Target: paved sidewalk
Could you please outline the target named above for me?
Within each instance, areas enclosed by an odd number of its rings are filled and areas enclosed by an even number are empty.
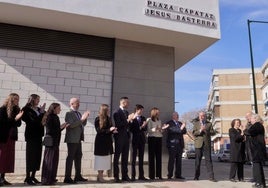
[[[187,177],[185,181],[172,180],[162,179],[164,180],[146,181],[125,182],[123,183],[114,183],[112,178],[107,178],[106,176],[107,183],[100,183],[96,181],[96,177],[90,176],[91,177],[85,176],[85,177],[89,179],[87,182],[79,183],[71,185],[62,183],[63,181],[63,177],[58,177],[59,181],[56,185],[52,186],[41,186],[43,185],[30,186],[26,185],[22,182],[24,181],[24,177],[19,177],[12,175],[7,175],[5,178],[13,184],[10,186],[5,186],[8,187],[41,187],[45,188],[46,187],[66,187],[86,188],[90,187],[95,188],[131,188],[180,188],[178,187],[187,188],[242,188],[250,188],[252,187],[252,183],[245,181],[247,182],[232,182],[225,180],[220,181],[216,182],[211,182],[207,180],[203,180],[195,181]],[[40,180],[40,177],[36,178]]]

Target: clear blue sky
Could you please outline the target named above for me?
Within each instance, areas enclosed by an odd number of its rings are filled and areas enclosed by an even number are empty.
[[[220,16],[220,21],[221,39],[215,43],[182,67],[175,72],[175,102],[176,100],[175,109],[181,114],[190,111],[193,109],[201,108],[206,106],[210,83],[213,69],[245,68],[251,68],[251,64],[247,20],[264,21],[268,21],[268,0],[219,0]],[[254,63],[255,67],[261,67],[268,58],[268,24],[256,23],[250,23]]]

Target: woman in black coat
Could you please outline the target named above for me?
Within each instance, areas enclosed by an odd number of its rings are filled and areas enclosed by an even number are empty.
[[[255,187],[266,187],[265,182],[265,180],[263,168],[263,162],[265,162],[266,158],[265,138],[264,136],[265,132],[263,124],[262,125],[263,121],[261,118],[258,114],[253,114],[251,117],[251,122],[252,126],[250,127],[249,128],[245,134],[247,134],[250,138],[249,142],[250,146],[249,145],[252,158],[253,166],[253,179],[254,179],[256,183],[252,186]]]
[[[26,177],[23,183],[27,183],[29,185],[33,185],[37,183],[41,183],[35,177],[36,172],[40,169],[42,150],[42,138],[44,135],[44,128],[42,124],[41,123],[43,116],[45,112],[45,102],[42,107],[38,107],[40,99],[40,98],[41,97],[36,94],[31,94],[26,104],[23,108],[24,113],[21,119],[25,122],[26,126],[25,130],[26,152]]]
[[[230,158],[231,164],[230,173],[230,177],[229,175],[230,181],[236,182],[235,181],[235,177],[237,172],[237,177],[239,181],[244,181],[244,170],[245,152],[245,138],[244,134],[241,130],[240,128],[241,126],[241,120],[239,119],[233,119],[231,123],[231,127],[229,130],[230,144],[231,154]]]
[[[59,159],[59,148],[61,137],[61,131],[69,125],[66,123],[60,124],[60,121],[58,116],[59,112],[60,114],[61,108],[59,103],[52,103],[44,116],[42,120],[42,124],[46,127],[46,135],[47,135],[51,136],[53,141],[53,145],[48,147],[48,146],[45,147],[43,163],[42,168],[42,184],[45,185],[54,185],[56,181],[57,171]]]
[[[23,114],[23,111],[20,111],[20,109],[18,105],[19,103],[19,95],[15,93],[11,93],[7,98],[4,103],[0,108],[0,176],[0,186],[4,185],[8,185],[12,184],[8,182],[5,178],[5,173],[10,173],[14,172],[15,158],[15,142],[17,141],[18,137],[18,131],[17,126],[18,128],[21,124],[21,118]]]
[[[95,161],[94,169],[99,171],[98,172],[97,181],[102,182],[104,182],[103,175],[103,171],[111,169],[111,154],[113,154],[112,137],[112,133],[114,133],[117,131],[115,127],[112,124],[111,120],[109,116],[109,106],[103,103],[100,107],[99,113],[98,117],[95,118],[95,129],[97,133],[95,139],[94,149]]]

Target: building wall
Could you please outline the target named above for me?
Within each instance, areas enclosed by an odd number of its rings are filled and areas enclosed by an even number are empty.
[[[228,143],[228,132],[231,125],[231,121],[236,118],[240,118],[242,120],[242,124],[246,124],[245,115],[248,111],[252,111],[252,107],[254,103],[253,96],[252,84],[251,69],[220,69],[214,71],[213,78],[214,85],[212,84],[211,90],[209,96],[209,100],[208,105],[213,112],[214,117],[213,122],[218,133],[213,139],[217,139],[214,148],[217,150],[224,146],[224,144]],[[261,84],[262,86],[262,75],[260,71],[256,69],[255,74],[256,91],[258,102],[258,109],[261,116],[264,108],[262,101]],[[215,100],[217,95],[218,100]]]
[[[118,108],[120,96],[128,96],[130,100],[130,104],[129,111],[133,111],[135,104],[142,104],[145,108],[144,112],[146,116],[149,116],[149,112],[152,107],[158,107],[160,110],[160,116],[162,121],[169,119],[174,109],[174,49],[170,47],[140,43],[122,40],[116,40],[114,67],[113,94],[113,111]]]
[[[99,106],[103,103],[111,104],[112,76],[112,62],[83,58],[37,52],[13,50],[11,49],[0,49],[0,99],[1,104],[10,92],[17,92],[20,96],[20,107],[24,106],[29,95],[33,93],[40,95],[41,99],[40,104],[45,102],[48,106],[53,102],[60,102],[62,109],[60,116],[61,122],[64,123],[64,115],[69,109],[69,99],[72,97],[79,97],[81,101],[80,111],[84,111],[88,109],[92,112],[85,128],[85,141],[83,144],[83,153],[82,170],[84,174],[96,173],[93,169],[93,146],[95,135],[95,131],[93,125]],[[25,174],[25,149],[24,132],[25,126],[23,123],[19,130],[19,139],[16,143],[16,151],[15,174]],[[63,131],[60,149],[60,157],[58,174],[63,176],[65,168],[65,161],[67,154],[67,149],[66,145],[63,141],[65,136],[65,131]]]

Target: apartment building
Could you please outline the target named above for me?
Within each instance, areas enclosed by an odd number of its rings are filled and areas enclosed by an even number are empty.
[[[228,131],[231,126],[231,121],[236,118],[240,118],[242,120],[242,124],[246,124],[245,115],[248,111],[255,111],[254,106],[254,95],[253,88],[252,73],[251,69],[215,69],[213,72],[210,89],[209,93],[207,106],[208,110],[212,112],[212,122],[214,127],[217,131],[217,135],[213,136],[212,140],[214,144],[214,151],[218,150],[222,148],[228,148],[230,142],[229,140]],[[265,111],[262,90],[263,86],[263,76],[262,72],[260,68],[255,68],[255,79],[257,102],[259,114],[263,115],[264,109]],[[268,92],[268,86],[266,86],[267,90]]]

